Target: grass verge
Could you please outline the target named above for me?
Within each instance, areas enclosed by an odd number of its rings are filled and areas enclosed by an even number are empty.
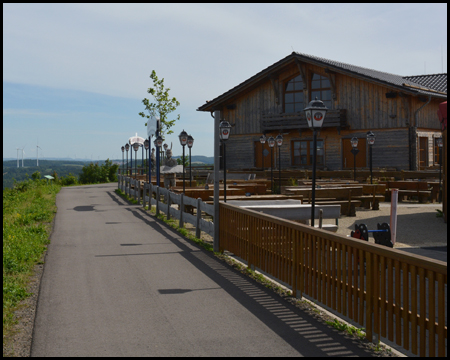
[[[31,295],[27,290],[28,281],[33,271],[34,266],[39,263],[42,256],[47,247],[56,210],[55,198],[61,187],[55,184],[47,185],[44,180],[29,180],[14,184],[13,188],[3,189],[3,333],[4,343],[17,320],[14,316],[14,312],[20,302]]]

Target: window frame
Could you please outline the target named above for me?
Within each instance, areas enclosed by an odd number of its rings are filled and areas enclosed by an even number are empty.
[[[312,151],[313,143],[313,139],[302,139],[300,140],[291,140],[291,166],[301,167],[308,168],[313,166],[312,159],[313,155]],[[306,157],[307,163],[302,165],[301,160],[302,155],[301,153],[297,156],[295,156],[295,149],[296,151],[295,143],[299,143],[298,151],[301,149],[301,143],[306,143]],[[317,139],[317,145],[322,142],[322,149],[323,155],[317,155],[318,159],[320,157],[322,158],[322,162],[318,161],[316,162],[316,166],[321,167],[325,167],[325,139]],[[300,160],[298,164],[295,160],[296,158]]]
[[[288,102],[288,104],[290,104],[294,105],[294,111],[287,113],[294,113],[299,112],[295,110],[295,104],[297,104],[295,101],[295,94],[301,93],[301,94],[303,98],[303,107],[300,111],[303,111],[306,105],[305,106],[304,85],[304,81],[301,75],[302,74],[298,74],[294,76],[293,76],[286,81],[284,82],[283,89],[283,112],[286,113],[286,94],[293,94],[294,100],[293,102]],[[287,87],[289,83],[290,82],[298,77],[299,77],[303,80],[301,82],[302,86],[300,90],[296,89],[295,88],[295,83],[299,83],[298,81],[293,83],[294,89],[295,90],[286,90]]]

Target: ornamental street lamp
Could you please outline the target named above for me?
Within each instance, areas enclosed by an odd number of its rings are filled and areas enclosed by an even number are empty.
[[[369,158],[370,170],[371,184],[373,183],[372,164],[372,147],[375,141],[375,136],[372,131],[368,131],[366,135],[368,144],[369,144]]]
[[[127,177],[128,175],[128,155],[129,147],[130,147],[128,143],[127,144],[126,142],[125,147],[127,153],[126,157],[127,161]]]
[[[440,164],[439,171],[439,194],[438,201],[441,202],[442,202],[442,198],[441,181],[441,177],[442,159],[442,155],[443,139],[441,138],[437,138],[436,140],[439,150],[439,166]]]
[[[135,151],[135,179],[136,181],[137,171],[137,150],[139,149],[140,145],[140,144],[136,142],[136,143],[133,144],[133,148]]]
[[[146,162],[147,166],[149,164],[148,161],[148,152],[150,143],[148,139],[147,138],[144,142],[145,151],[146,155]],[[148,183],[149,180],[149,167],[147,170],[147,175],[146,177]]]
[[[283,138],[281,134],[280,134],[275,138],[278,148],[278,152],[279,158],[278,162],[279,172],[279,192],[281,195],[281,146],[283,142]]]
[[[190,134],[187,139],[187,145],[189,149],[189,156],[190,174],[190,187],[192,187],[192,170],[191,153],[191,148],[193,147],[194,141],[194,139]]]
[[[121,147],[122,155],[122,176],[124,172],[124,153],[125,147],[123,146]]]
[[[264,171],[264,145],[266,141],[266,138],[264,134],[260,137],[260,143],[262,144],[261,148],[262,146],[262,171]]]
[[[267,140],[269,146],[271,150],[271,191],[273,195],[273,148],[275,144],[275,140],[271,135]]]
[[[311,226],[314,227],[315,207],[315,188],[316,166],[317,140],[317,131],[322,127],[325,116],[328,109],[325,106],[323,102],[316,97],[314,101],[313,99],[304,110],[309,127],[313,130],[313,162],[312,185],[312,191],[311,214]]]
[[[359,150],[357,147],[358,143],[358,139],[357,137],[353,137],[351,140],[352,149],[351,152],[353,153],[354,157],[354,181],[356,181],[356,156],[359,151]]]
[[[157,186],[160,186],[159,167],[159,160],[158,162],[159,157],[160,149],[162,145],[164,140],[161,135],[159,135],[155,138],[154,143],[155,147],[156,145],[157,151],[156,158],[157,162],[156,162],[157,180]]]
[[[224,120],[220,122],[219,127],[219,136],[221,141],[222,141],[223,146],[223,150],[224,178],[224,202],[226,202],[226,186],[227,188],[226,179],[226,147],[225,143],[228,139],[230,134],[231,126],[229,122],[225,120]]]
[[[182,159],[183,169],[183,195],[185,192],[185,147],[187,143],[188,135],[184,130],[179,134],[179,140],[181,145],[183,149]]]

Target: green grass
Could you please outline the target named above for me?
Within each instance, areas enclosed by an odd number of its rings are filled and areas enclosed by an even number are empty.
[[[27,291],[27,283],[34,267],[39,262],[48,242],[52,224],[56,211],[55,198],[61,187],[57,185],[48,185],[42,180],[34,181],[28,180],[16,184],[12,189],[3,189],[3,334],[8,333],[14,323],[14,312],[20,301],[31,295]]]

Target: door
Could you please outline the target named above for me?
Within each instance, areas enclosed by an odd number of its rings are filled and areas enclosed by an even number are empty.
[[[265,143],[263,148],[263,145],[259,141],[255,141],[254,144],[255,164],[254,164],[257,169],[263,169],[261,168],[267,169],[271,167],[271,159],[270,155],[271,153],[270,148],[268,145],[267,140]]]
[[[343,158],[342,169],[354,169],[354,158],[356,161],[356,168],[362,168],[366,167],[366,138],[359,138],[357,149],[359,150],[355,158],[351,151],[352,147],[350,140],[352,139],[342,139],[343,153]]]
[[[428,165],[428,137],[419,137],[419,170],[421,170],[425,169]]]

